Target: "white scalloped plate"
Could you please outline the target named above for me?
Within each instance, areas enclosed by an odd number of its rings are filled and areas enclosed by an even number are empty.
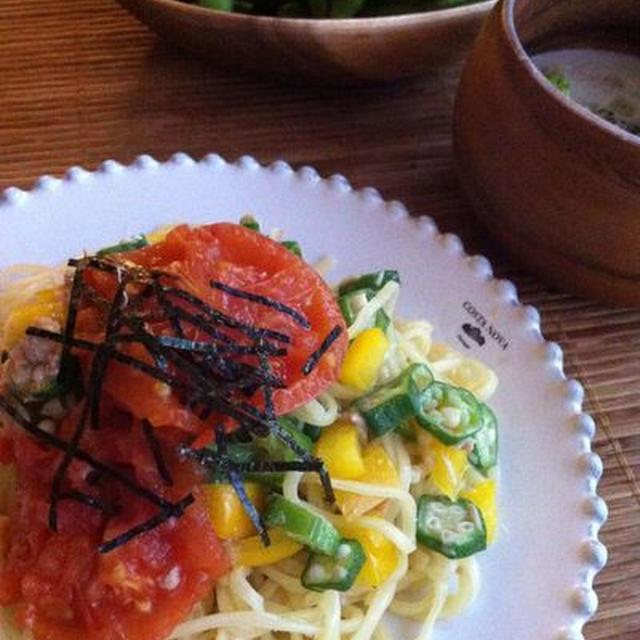
[[[561,348],[542,339],[537,310],[519,304],[513,284],[494,279],[487,259],[466,256],[457,237],[439,234],[430,218],[409,218],[402,204],[383,201],[374,189],[353,190],[341,175],[322,180],[311,167],[294,171],[283,161],[264,168],[247,156],[230,165],[214,154],[197,163],[180,153],[163,165],[144,155],[128,168],[108,161],[95,174],[72,168],[63,180],[42,177],[31,192],[9,189],[0,200],[0,221],[3,243],[0,267],[17,262],[58,262],[85,249],[97,248],[165,223],[237,220],[244,212],[254,212],[266,228],[281,227],[288,237],[300,240],[309,261],[330,254],[339,260],[333,278],[388,267],[397,268],[404,279],[399,312],[406,317],[424,317],[436,324],[437,336],[496,369],[501,383],[493,401],[501,426],[501,483],[499,501],[501,527],[497,543],[480,557],[482,589],[472,609],[459,618],[437,624],[436,640],[578,640],[585,621],[594,613],[598,602],[591,585],[595,574],[606,562],[606,550],[596,537],[606,515],[606,505],[595,493],[602,462],[590,449],[595,426],[592,419],[581,412],[582,387],[563,376]],[[478,327],[485,344],[480,345],[465,332],[462,325]]]

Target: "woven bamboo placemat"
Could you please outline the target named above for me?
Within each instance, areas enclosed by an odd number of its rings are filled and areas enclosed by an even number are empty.
[[[283,157],[294,165],[311,164],[323,174],[345,173],[356,187],[376,186],[387,199],[401,199],[413,213],[433,215],[441,230],[460,234],[468,252],[487,254],[499,275],[515,281],[522,300],[539,308],[546,337],[564,347],[566,373],[581,380],[586,389],[586,406],[599,424],[594,446],[605,464],[599,491],[609,504],[610,517],[600,536],[609,549],[610,563],[595,581],[601,605],[595,618],[584,630],[587,640],[639,640],[640,631],[640,310],[614,309],[552,290],[520,270],[487,241],[457,185],[451,146],[450,117],[458,68],[446,69],[436,76],[387,87],[332,89],[282,87],[244,77],[222,76],[207,64],[162,43],[109,0],[36,0],[0,0],[0,189],[13,185],[27,189],[43,173],[59,175],[74,164],[92,169],[109,157],[127,163],[143,151],[163,160],[179,149],[197,158],[213,150],[232,160],[246,152],[264,163]]]

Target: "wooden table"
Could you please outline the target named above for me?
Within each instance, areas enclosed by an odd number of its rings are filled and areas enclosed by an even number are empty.
[[[442,230],[460,234],[468,251],[489,256],[499,276],[511,278],[519,288],[521,299],[541,310],[545,335],[563,346],[567,375],[580,379],[587,389],[586,409],[594,415],[599,427],[594,445],[606,468],[599,488],[611,511],[601,537],[610,550],[609,564],[596,580],[601,605],[594,620],[584,629],[587,640],[639,640],[640,629],[640,310],[613,309],[550,289],[522,271],[491,245],[474,219],[456,181],[451,144],[450,118],[458,68],[447,69],[437,76],[392,86],[348,90],[281,87],[248,78],[223,76],[203,62],[162,43],[110,0],[0,0],[0,190],[13,184],[26,189],[43,173],[60,175],[72,164],[95,169],[103,159],[114,158],[126,164],[143,151],[163,160],[178,149],[198,158],[213,150],[230,159],[249,153],[264,163],[283,157],[294,165],[311,164],[323,174],[345,173],[356,187],[376,185],[387,199],[402,199],[413,213],[432,215]]]

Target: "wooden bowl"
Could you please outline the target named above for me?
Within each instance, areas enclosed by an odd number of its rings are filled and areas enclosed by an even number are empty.
[[[256,16],[221,12],[173,0],[117,0],[128,10],[159,34],[181,46],[205,57],[217,65],[230,70],[240,70],[287,80],[311,80],[334,84],[366,83],[391,80],[424,73],[465,54],[495,0],[490,0],[452,9],[396,16],[347,19],[297,19]]]
[[[454,119],[454,144],[460,180],[474,209],[492,235],[526,266],[551,282],[574,293],[622,304],[640,305],[640,138],[612,125],[557,91],[531,61],[531,56],[550,49],[583,47],[640,53],[640,1],[628,0],[501,0],[489,16],[466,62],[456,100]]]

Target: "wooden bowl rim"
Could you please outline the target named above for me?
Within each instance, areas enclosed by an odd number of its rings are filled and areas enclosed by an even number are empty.
[[[186,3],[179,0],[145,0],[148,3],[175,9],[195,15],[214,17],[221,22],[226,22],[230,25],[237,23],[253,24],[263,26],[276,25],[285,26],[292,29],[298,26],[309,28],[312,24],[314,29],[319,29],[330,32],[353,31],[355,26],[362,27],[364,31],[369,27],[379,28],[386,26],[390,28],[415,25],[421,26],[427,23],[436,23],[445,22],[451,18],[464,16],[469,17],[486,13],[499,0],[484,0],[468,5],[444,9],[386,16],[380,16],[348,18],[294,18],[236,13],[223,11]],[[141,0],[129,0],[129,4],[139,4]]]
[[[597,128],[621,142],[632,146],[640,150],[640,136],[633,134],[595,114],[553,87],[540,70],[533,62],[522,44],[515,25],[514,10],[515,4],[520,0],[504,0],[499,8],[501,27],[518,63],[526,74],[548,97],[561,105],[575,116],[586,121],[589,125]]]

